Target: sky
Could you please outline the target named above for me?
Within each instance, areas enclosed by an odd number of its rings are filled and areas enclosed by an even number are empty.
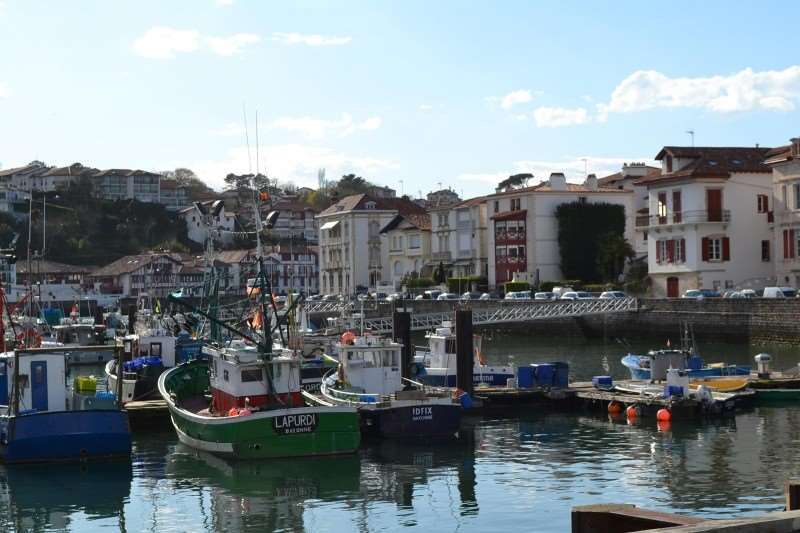
[[[537,183],[553,172],[565,172],[569,181],[582,182],[586,171],[602,176],[618,171],[623,162],[650,162],[663,145],[690,145],[711,146],[777,146],[800,134],[800,59],[793,53],[800,2],[673,1],[667,6],[642,1],[576,2],[381,1],[359,2],[228,0],[0,0],[0,168],[12,168],[36,159],[56,166],[79,162],[98,168],[139,168],[158,171],[188,166],[214,188],[222,188],[224,175],[259,170],[283,182],[315,187],[319,168],[332,180],[351,172],[414,197],[448,185],[466,198],[490,193],[498,181],[513,173],[532,172]]]

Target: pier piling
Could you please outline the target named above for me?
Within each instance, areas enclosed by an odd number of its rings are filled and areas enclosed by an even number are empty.
[[[406,379],[411,379],[411,365],[414,355],[414,349],[411,338],[411,321],[410,312],[395,310],[393,314],[393,325],[394,341],[400,343],[404,346],[401,351],[401,376]]]
[[[456,378],[458,388],[466,392],[471,396],[473,393],[473,361],[474,357],[473,346],[473,333],[472,310],[464,309],[457,309],[455,313],[456,360],[457,377]]]

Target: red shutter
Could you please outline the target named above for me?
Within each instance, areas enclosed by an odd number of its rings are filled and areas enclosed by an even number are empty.
[[[681,237],[680,242],[680,259],[679,257],[680,262],[684,263],[686,260],[686,246],[685,239]]]
[[[701,247],[702,261],[708,261],[709,259],[709,240],[707,237],[703,237],[701,241]]]
[[[795,258],[795,230],[793,229],[788,231],[789,247],[789,258],[791,259]]]
[[[673,191],[673,223],[680,223],[682,220],[682,212],[681,191]]]
[[[783,230],[783,258],[788,260],[789,256],[788,235],[788,230]]]
[[[656,253],[656,262],[660,264],[662,260],[661,255],[661,242],[662,241],[659,240],[655,241]]]
[[[730,259],[730,242],[728,237],[723,237],[722,240],[722,260],[725,261],[729,261]]]
[[[670,263],[674,263],[675,261],[675,241],[673,240],[668,240],[667,243],[667,252],[668,262]]]
[[[769,196],[765,195],[764,194],[763,205],[764,212],[769,212]]]

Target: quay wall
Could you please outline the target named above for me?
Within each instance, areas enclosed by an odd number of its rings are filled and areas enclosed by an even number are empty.
[[[587,338],[644,338],[661,337],[678,338],[682,323],[688,323],[698,339],[738,342],[790,344],[800,343],[800,299],[717,299],[700,300],[680,299],[640,299],[636,311],[578,317],[532,321],[525,323],[495,325],[491,329],[512,331],[534,335],[556,335],[579,336]],[[458,302],[436,301],[408,301],[400,304],[415,313],[443,312],[456,308]],[[488,307],[526,305],[522,302],[504,301],[479,301],[468,303],[475,310]],[[381,304],[378,308],[364,313],[370,316],[390,316],[393,304]]]

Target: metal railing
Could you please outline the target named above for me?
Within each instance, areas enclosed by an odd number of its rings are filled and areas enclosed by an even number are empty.
[[[664,215],[640,215],[636,217],[635,223],[637,227],[651,227],[668,226],[682,224],[715,223],[726,223],[730,222],[731,214],[730,210],[694,210],[692,211],[671,212]]]

